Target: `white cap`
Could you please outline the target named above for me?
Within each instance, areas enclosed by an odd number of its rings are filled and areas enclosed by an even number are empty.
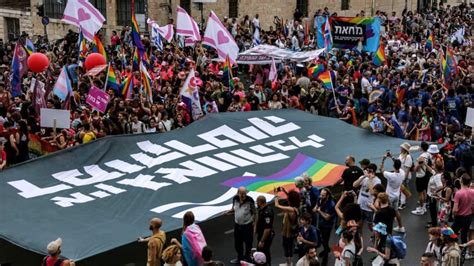
[[[55,255],[58,251],[62,244],[62,239],[60,238],[57,239],[51,242],[47,245],[47,250],[50,255]]]
[[[428,149],[428,153],[435,154],[439,153],[439,149],[438,149],[437,145],[433,144],[431,145],[430,145]]]

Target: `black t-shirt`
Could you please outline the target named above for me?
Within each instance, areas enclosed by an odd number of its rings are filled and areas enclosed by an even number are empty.
[[[349,191],[354,189],[353,186],[353,182],[363,175],[363,170],[356,166],[350,166],[346,169],[345,169],[342,175],[342,178],[344,182],[343,187],[344,191]]]
[[[396,217],[396,212],[393,208],[389,206],[389,207],[382,208],[377,212],[376,213],[374,219],[374,224],[381,222],[387,225],[387,230],[388,234],[392,235],[392,230],[394,218]]]
[[[258,210],[258,216],[256,230],[257,235],[260,237],[262,236],[265,229],[273,229],[273,225],[274,215],[273,209],[267,205],[263,208]]]

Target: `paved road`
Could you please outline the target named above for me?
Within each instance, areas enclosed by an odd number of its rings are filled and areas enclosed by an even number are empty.
[[[428,241],[427,230],[425,226],[429,219],[428,213],[423,216],[412,215],[411,212],[416,206],[416,191],[413,196],[409,199],[407,208],[401,211],[402,215],[402,219],[407,231],[406,238],[408,249],[407,257],[403,260],[402,265],[419,265],[419,260],[425,249]],[[209,244],[214,250],[215,258],[224,261],[226,265],[230,265],[229,261],[236,256],[233,246],[233,222],[232,217],[227,216],[218,218],[210,223],[203,224],[202,228]],[[282,216],[275,216],[275,229],[276,235],[271,249],[273,265],[277,265],[285,261],[282,251],[282,242],[279,233],[281,229]],[[372,256],[365,251],[363,257],[365,265],[371,265],[367,263]],[[364,241],[366,248],[368,243],[368,230],[364,228],[365,236]],[[333,231],[331,238],[330,245],[335,244],[337,240]],[[330,257],[329,265],[334,265],[334,258]],[[296,263],[296,256],[294,260]]]

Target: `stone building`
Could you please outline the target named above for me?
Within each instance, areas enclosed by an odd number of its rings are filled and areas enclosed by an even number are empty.
[[[331,12],[337,12],[339,16],[354,16],[362,10],[368,15],[372,14],[377,10],[382,10],[388,12],[396,11],[399,15],[405,7],[409,10],[417,10],[432,2],[442,1],[451,4],[459,3],[463,0],[135,0],[135,13],[140,26],[144,30],[146,18],[150,18],[162,25],[168,23],[168,18],[175,18],[176,5],[183,6],[200,24],[202,18],[205,20],[210,10],[214,10],[219,17],[236,17],[241,18],[247,14],[252,19],[258,12],[260,16],[261,26],[264,30],[273,25],[273,17],[278,16],[288,20],[292,18],[297,7],[304,13],[312,17],[317,9],[322,9],[327,6]],[[38,12],[39,7],[43,7],[44,15],[49,18],[49,23],[46,28],[50,40],[62,38],[69,28],[77,31],[76,27],[60,22],[67,0],[0,0],[0,38],[7,39],[14,38],[24,30],[32,35],[42,35],[45,30]],[[104,27],[105,35],[110,36],[112,30],[120,29],[123,25],[130,25],[131,9],[131,0],[89,0],[107,18]],[[197,2],[206,2],[201,4]]]

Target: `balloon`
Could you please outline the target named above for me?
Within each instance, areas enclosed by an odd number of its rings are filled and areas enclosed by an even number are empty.
[[[32,71],[36,73],[38,73],[42,72],[48,68],[49,64],[49,60],[47,56],[41,53],[32,53],[28,58],[27,62],[28,68]]]
[[[106,61],[103,55],[98,53],[92,53],[88,55],[85,61],[84,65],[87,70],[89,70],[97,66],[104,65],[106,64]]]

